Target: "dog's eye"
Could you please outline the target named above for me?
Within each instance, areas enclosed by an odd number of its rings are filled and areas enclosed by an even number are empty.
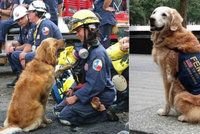
[[[162,12],[162,16],[165,17],[168,15],[164,13],[163,14]]]
[[[151,14],[155,14],[155,10],[154,12]]]

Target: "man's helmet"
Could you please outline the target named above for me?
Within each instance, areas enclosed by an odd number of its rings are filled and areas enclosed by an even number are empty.
[[[20,5],[16,7],[13,12],[13,20],[15,21],[25,16],[26,14],[27,16],[27,10],[24,6]]]
[[[68,24],[70,32],[72,32],[77,28],[80,26],[90,24],[99,24],[100,22],[98,18],[93,12],[89,10],[83,9],[84,10],[80,10],[75,13],[72,17],[72,18],[69,22]]]
[[[29,6],[28,11],[35,11],[42,12],[46,13],[47,11],[46,7],[44,2],[40,0],[35,0],[37,1],[33,1]]]

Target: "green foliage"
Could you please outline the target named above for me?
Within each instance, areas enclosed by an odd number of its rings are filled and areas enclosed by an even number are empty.
[[[199,0],[193,0],[189,1],[189,2],[187,17],[188,23],[191,23],[200,24],[200,4]]]
[[[129,5],[130,3],[130,21],[131,25],[148,25],[149,21],[149,18],[152,12],[156,7],[161,6],[168,6],[176,9],[179,10],[180,1],[178,0],[130,0]],[[188,5],[187,16],[188,24],[190,23],[200,24],[200,4],[199,0],[188,0]]]

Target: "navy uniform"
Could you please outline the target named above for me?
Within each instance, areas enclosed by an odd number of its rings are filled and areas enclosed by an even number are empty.
[[[15,23],[12,18],[11,16],[8,20],[4,20],[0,22],[0,44],[4,43],[5,41],[5,37],[8,30],[8,29],[12,27],[12,25],[16,24]],[[28,5],[34,0],[23,0],[22,4],[21,2],[20,4],[20,0],[13,0],[12,2],[12,6],[15,5],[24,4]]]
[[[66,120],[70,122],[70,123],[74,125],[78,125],[88,123],[92,123],[100,121],[104,121],[107,120],[106,113],[105,111],[101,112],[98,111],[94,109],[90,103],[93,97],[99,97],[102,104],[107,108],[111,105],[113,104],[115,96],[115,90],[114,85],[111,80],[111,74],[110,69],[112,65],[111,61],[108,56],[104,47],[99,43],[98,42],[98,46],[94,47],[90,47],[89,53],[90,51],[90,53],[85,65],[84,68],[86,74],[85,78],[85,82],[84,86],[80,89],[74,92],[74,96],[75,94],[78,98],[78,100],[75,104],[71,105],[66,105],[64,99],[61,103],[54,107],[55,112],[60,112],[57,117],[62,120]]]
[[[32,2],[34,1],[32,0],[21,0],[23,1],[19,0],[13,0],[13,4],[17,4],[18,5],[23,4],[27,4],[28,5]]]
[[[46,19],[44,19],[40,22],[41,23],[37,25],[35,30],[34,33],[34,43],[32,47],[32,51],[31,53],[27,53],[25,57],[26,62],[27,62],[33,59],[35,55],[35,51],[36,49],[41,43],[44,39],[51,37],[57,39],[62,39],[62,35],[59,30],[57,26],[50,20]]]
[[[104,0],[95,0],[94,5],[94,12],[100,16],[100,28],[99,26],[100,32],[100,41],[102,45],[106,48],[108,48],[110,45],[110,36],[112,33],[112,28],[115,24],[116,26],[116,21],[114,12],[105,11],[103,8]],[[113,5],[113,1],[110,5],[111,6]]]
[[[30,61],[34,58],[35,54],[35,52],[36,48],[40,45],[43,40],[49,37],[55,38],[58,39],[62,39],[62,36],[57,26],[51,21],[47,19],[43,19],[39,25],[35,26],[34,32],[32,33],[32,37],[30,39],[34,38],[33,39],[33,43],[31,43],[32,47],[32,51],[27,53],[25,56],[25,59],[26,63]],[[22,67],[19,60],[19,52],[18,55],[14,54],[12,56],[12,60],[16,61],[19,64],[15,65],[17,66],[17,71],[20,72],[22,71]],[[14,52],[17,53],[17,52],[18,51]]]
[[[21,45],[26,44],[34,45],[33,44],[33,34],[35,27],[35,25],[34,24],[29,22],[26,26],[20,29],[20,35],[18,41]],[[8,59],[11,66],[12,70],[15,74],[19,75],[22,69],[22,67],[20,63],[19,56],[22,51],[23,50],[19,51],[21,50],[16,50],[18,51],[13,51],[12,53],[8,55]]]
[[[52,21],[47,19],[43,19],[39,25],[37,26],[34,35],[35,33],[34,37],[35,36],[34,38],[35,44],[34,44],[36,47],[37,48],[43,40],[49,37],[51,37],[57,39],[62,39],[62,35],[59,29]]]
[[[50,20],[56,24],[57,26],[58,24],[58,4],[62,3],[62,0],[43,0],[45,4],[47,4],[49,7],[49,11],[51,15],[51,16]]]

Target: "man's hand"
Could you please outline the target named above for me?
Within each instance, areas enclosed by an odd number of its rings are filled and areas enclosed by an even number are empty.
[[[78,98],[76,95],[72,95],[74,96],[68,97],[66,98],[65,101],[66,104],[71,105],[75,103],[77,103],[75,102],[79,99]]]
[[[19,59],[23,69],[25,68],[25,57],[26,53],[25,52],[21,52],[19,56]]]
[[[121,39],[120,38],[119,42],[121,46],[120,47],[121,50],[123,51],[127,51],[129,48],[129,37],[125,37]]]
[[[15,48],[16,47],[12,46],[8,48],[7,51],[8,54],[13,52],[14,50],[15,52]]]
[[[73,94],[73,90],[71,89],[69,89],[66,93],[67,96],[72,96]]]
[[[111,12],[115,11],[115,8],[111,7],[107,7],[106,9],[105,7],[105,10]]]
[[[23,69],[25,68],[25,63],[26,65],[25,60],[25,59],[21,60],[20,61],[21,64]]]
[[[22,52],[21,52],[19,56],[20,61],[24,59],[25,59],[25,55],[28,53]]]

